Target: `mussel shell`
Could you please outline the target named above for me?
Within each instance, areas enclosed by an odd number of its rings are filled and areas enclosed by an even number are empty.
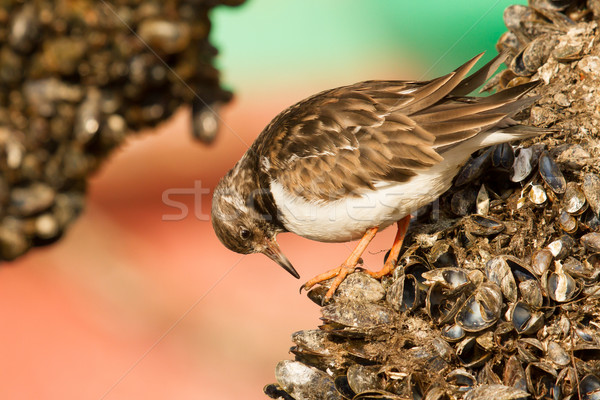
[[[488,148],[476,157],[469,160],[464,166],[457,176],[454,185],[458,187],[462,186],[475,180],[479,178],[487,169],[491,163],[491,155],[494,148]]]
[[[582,378],[579,384],[579,390],[581,394],[583,400],[596,400],[600,399],[600,380],[597,376],[592,374],[589,374]]]
[[[589,173],[584,176],[582,186],[582,190],[585,196],[587,201],[594,212],[596,216],[600,216],[600,177],[594,174]]]
[[[558,222],[561,228],[567,233],[571,234],[577,231],[578,226],[578,222],[576,218],[566,211],[562,211],[559,215]]]
[[[532,271],[530,267],[525,264],[522,260],[516,257],[508,255],[504,255],[506,256],[502,256],[511,270],[517,284],[525,280],[534,279],[532,280],[537,280],[536,274]]]
[[[528,2],[530,7],[537,9],[544,9],[561,11],[568,7],[571,3],[575,3],[573,0],[529,0]]]
[[[529,306],[526,303],[519,301],[512,308],[510,315],[510,319],[514,326],[517,333],[527,335],[537,332],[543,325],[544,321],[544,317],[542,312],[533,312]]]
[[[403,275],[411,275],[415,277],[419,283],[425,282],[425,278],[423,277],[423,273],[428,272],[431,268],[427,261],[419,256],[411,255],[408,259],[406,265],[402,269]]]
[[[521,51],[514,57],[510,64],[510,68],[517,76],[529,76],[535,73],[546,61],[558,41],[554,36],[548,35],[542,35],[533,40]]]
[[[334,378],[334,384],[335,388],[341,396],[342,395],[346,399],[353,399],[356,394],[349,385],[347,375],[340,375]]]
[[[578,184],[574,182],[568,182],[565,193],[562,200],[563,206],[566,212],[570,214],[579,215],[585,211],[587,207],[586,197],[583,191],[580,189]]]
[[[455,357],[455,353],[453,348],[449,345],[448,341],[444,341],[441,337],[435,337],[432,341],[432,345],[435,350],[440,357],[445,361],[449,363]]]
[[[547,193],[542,185],[532,185],[528,195],[529,198],[532,203],[537,206],[541,206],[545,204],[548,199]]]
[[[496,348],[496,343],[494,343],[494,332],[490,330],[487,330],[481,334],[479,334],[476,338],[477,343],[484,349],[488,351],[493,351],[494,348]]]
[[[522,366],[516,355],[511,355],[505,365],[503,373],[503,382],[505,385],[514,387],[518,389],[526,391],[527,389],[527,383],[525,373],[525,371]]]
[[[563,263],[563,267],[573,278],[581,278],[588,282],[593,282],[597,281],[600,274],[600,254],[596,253],[589,256],[582,262],[573,257],[567,258]]]
[[[573,350],[573,356],[581,360],[585,361],[598,360],[600,357],[600,346],[595,344],[590,344],[585,343],[581,344],[577,344]]]
[[[494,283],[490,282],[483,282],[465,302],[458,311],[455,318],[455,322],[468,332],[477,332],[487,328],[495,324],[500,317],[502,306],[502,295],[500,287]]]
[[[537,339],[533,338],[521,338],[517,343],[517,348],[519,357],[523,362],[527,363],[539,361],[544,355],[544,347],[541,341]]]
[[[294,332],[292,335],[292,340],[302,351],[306,351],[324,356],[331,355],[332,353],[328,345],[330,343],[329,339],[329,335],[327,332],[317,329],[305,330]]]
[[[491,399],[498,400],[523,400],[529,397],[529,393],[523,390],[513,387],[497,384],[483,384],[475,387],[465,394],[464,400],[487,400]]]
[[[569,5],[578,3],[574,0],[528,0],[529,6],[536,9],[543,9],[561,11],[566,9]]]
[[[380,366],[365,366],[358,364],[352,364],[348,369],[346,373],[348,384],[352,391],[356,393],[361,393],[373,390],[383,389],[382,381],[378,374],[380,369]]]
[[[422,276],[426,279],[425,284],[431,284],[435,282],[439,283],[446,289],[446,293],[455,293],[462,290],[471,283],[471,282],[465,270],[461,268],[446,267],[444,268],[437,268],[423,273]]]
[[[425,292],[420,289],[417,279],[412,275],[403,275],[398,278],[387,290],[386,300],[395,310],[400,311],[413,310],[420,306],[424,300]]]
[[[541,249],[535,251],[532,256],[531,267],[533,271],[537,276],[541,276],[550,266],[553,259],[553,253],[548,249]]]
[[[525,48],[518,53],[512,59],[509,67],[512,72],[518,76],[530,76],[535,72],[528,69],[524,62],[524,55],[523,55]]]
[[[461,340],[465,337],[466,333],[464,329],[458,324],[451,325],[445,325],[441,330],[440,334],[443,339],[449,342],[457,342]]]
[[[511,54],[517,53],[519,49],[519,41],[517,36],[513,32],[507,31],[502,34],[498,40],[496,44],[496,48],[498,53],[507,52]],[[486,84],[482,90],[483,91],[488,90],[488,84]],[[499,77],[500,74],[496,74],[495,77]],[[490,89],[494,86],[491,86]]]
[[[427,313],[436,324],[443,324],[449,322],[456,314],[461,305],[463,304],[466,299],[466,295],[462,293],[456,296],[449,296],[445,285],[439,282],[434,282],[429,288],[426,298],[425,307]]]
[[[551,299],[557,302],[566,302],[574,298],[579,292],[580,288],[576,281],[568,273],[563,270],[562,265],[553,272],[549,274],[547,281],[547,287],[548,293]]]
[[[540,284],[537,280],[525,280],[520,282],[518,286],[521,296],[522,300],[535,309],[540,309],[543,305],[544,299],[542,291]]]
[[[545,183],[557,194],[561,194],[565,193],[567,186],[566,181],[560,169],[553,159],[550,156],[546,150],[541,155],[539,161],[539,168],[540,174]]]
[[[457,357],[462,365],[468,368],[476,368],[481,366],[491,357],[492,353],[484,350],[478,345],[475,337],[467,337],[460,342],[456,347],[456,353]]]
[[[590,251],[595,252],[600,252],[600,232],[593,232],[582,236],[580,239],[581,243]]]
[[[277,384],[267,384],[263,389],[263,391],[269,398],[279,400],[296,400],[292,397],[286,392]]]
[[[213,142],[219,130],[220,124],[220,118],[218,117],[220,110],[220,103],[213,103],[209,105],[203,100],[197,97],[195,97],[192,102],[192,134],[194,138],[199,140],[204,143],[209,144]]]
[[[568,400],[570,395],[575,394],[579,380],[576,372],[573,367],[566,367],[561,370],[558,375],[557,380],[557,385],[563,398]]]
[[[600,273],[600,253],[593,253],[587,257],[584,261],[584,265],[587,271],[591,272],[591,275],[586,274],[580,277],[591,280],[597,280]]]
[[[490,201],[489,195],[486,189],[485,185],[482,184],[478,192],[476,199],[476,210],[477,214],[483,215],[487,215],[489,213]]]
[[[512,5],[507,7],[504,11],[503,15],[503,19],[505,24],[510,31],[518,31],[521,27],[522,22],[525,21],[533,16],[534,12],[532,9],[523,5]]]
[[[487,262],[485,266],[485,273],[488,280],[498,285],[501,289],[504,296],[511,302],[515,302],[517,299],[517,286],[512,272],[506,260],[502,257],[494,257]]]
[[[512,147],[509,143],[504,143],[493,146],[493,149],[491,158],[492,162],[492,166],[496,168],[501,168],[507,170],[509,170],[513,164],[515,159],[514,151]]]
[[[500,233],[505,230],[505,226],[502,222],[497,220],[493,218],[480,215],[472,215],[462,220],[466,231],[474,235],[481,236],[489,236],[494,235]]]
[[[341,300],[348,300],[372,302],[377,302],[385,297],[385,290],[382,284],[378,280],[363,272],[356,272],[346,277],[335,292],[336,297]]]
[[[561,260],[567,257],[576,246],[575,240],[569,235],[566,234],[561,236],[556,240],[548,244],[547,248],[551,251],[553,255],[556,259]]]
[[[511,353],[515,350],[516,346],[516,342],[518,335],[514,329],[512,322],[500,320],[497,324],[494,330],[494,336],[493,340],[497,347],[503,351]]]
[[[335,294],[337,299],[344,300],[348,300],[370,302],[377,302],[385,297],[386,292],[381,283],[366,273],[360,272],[355,272],[346,277],[339,286]]]
[[[391,309],[385,305],[366,302],[356,302],[349,301],[330,304],[321,308],[322,319],[327,322],[332,322],[343,326],[368,329],[383,325],[391,324],[395,319],[396,313]]]
[[[423,400],[451,400],[451,398],[447,392],[447,389],[443,386],[436,382],[428,388],[425,399]],[[420,397],[413,397],[413,399],[420,399]]]
[[[593,331],[589,328],[581,325],[579,325],[575,330],[577,340],[581,342],[589,345],[593,345],[600,344],[600,339],[597,334],[597,333]]]
[[[533,168],[532,163],[533,150],[530,148],[521,148],[517,150],[513,165],[512,165],[510,178],[512,182],[520,182],[526,179],[530,175]]]
[[[474,186],[468,186],[458,191],[452,196],[451,203],[451,209],[454,214],[460,216],[464,216],[472,213],[475,209],[478,191]]]
[[[580,224],[586,228],[592,231],[600,232],[600,218],[590,206],[583,214],[579,219]]]
[[[557,371],[550,365],[543,362],[535,362],[528,365],[525,371],[529,393],[531,393],[534,398],[540,398],[545,395],[548,398],[553,398],[553,394],[555,390],[555,384],[557,377]]]
[[[502,385],[502,380],[498,375],[492,368],[492,363],[487,362],[484,366],[478,375],[478,382],[483,385]]]
[[[300,362],[289,360],[283,360],[278,363],[275,370],[276,379],[281,388],[295,399],[317,399],[314,394],[318,394],[324,398],[335,400],[342,400],[342,398],[335,388],[333,380],[328,374],[318,369],[306,365]]]
[[[546,354],[549,361],[556,365],[560,367],[565,367],[570,363],[571,359],[569,355],[563,348],[560,344],[554,341],[549,341],[547,344],[547,350]]]
[[[458,386],[460,391],[464,391],[468,390],[477,385],[477,378],[472,374],[467,371],[463,368],[459,368],[449,372],[446,376],[446,381],[452,385]]]
[[[447,241],[441,240],[437,240],[434,244],[427,255],[427,259],[432,266],[436,268],[453,267],[457,267],[457,261],[454,249],[451,244]]]
[[[320,285],[314,287],[307,292],[307,297],[312,301],[319,306],[321,306],[324,304],[324,300],[329,287],[321,285]]]

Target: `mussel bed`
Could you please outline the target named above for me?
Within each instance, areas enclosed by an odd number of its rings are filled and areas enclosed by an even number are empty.
[[[216,133],[218,120],[213,111],[231,98],[231,93],[220,87],[218,70],[212,65],[216,50],[208,40],[210,29],[209,10],[218,4],[237,5],[244,0],[122,0],[118,1],[64,0],[0,1],[0,176],[0,260],[11,260],[25,253],[31,246],[49,244],[59,239],[67,227],[82,211],[87,179],[112,150],[124,141],[126,137],[143,128],[154,126],[168,118],[180,105],[191,105],[194,133],[201,141],[210,142]]]
[[[297,332],[292,335],[294,360],[282,360],[275,369],[276,383],[264,387],[269,398],[302,400],[319,399],[478,399],[600,399],[600,137],[598,128],[600,95],[600,43],[596,20],[600,4],[593,1],[530,1],[529,7],[513,6],[504,15],[512,42],[503,35],[498,44],[500,50],[512,43],[514,55],[533,46],[548,52],[530,73],[510,71],[516,65],[513,57],[507,62],[509,69],[487,87],[500,90],[528,79],[543,79],[546,83],[535,90],[540,98],[529,113],[519,116],[531,125],[556,128],[556,132],[512,146],[501,146],[476,153],[457,178],[453,187],[433,204],[419,211],[409,230],[395,273],[378,281],[359,271],[345,279],[331,302],[321,307],[323,323],[317,328]],[[327,284],[307,292],[309,298],[320,306]],[[540,36],[551,40],[552,46],[544,46],[544,38],[531,45]]]

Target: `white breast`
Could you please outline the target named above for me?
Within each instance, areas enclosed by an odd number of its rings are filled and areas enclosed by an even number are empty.
[[[272,181],[270,188],[280,214],[279,216],[287,230],[310,239],[325,242],[340,242],[358,239],[370,228],[378,226],[381,230],[436,199],[451,186],[452,180],[458,170],[458,166],[450,166],[443,162],[416,176],[406,183],[388,182],[376,182],[376,190],[365,190],[358,196],[345,198],[333,201],[309,201],[288,191],[278,181]]]

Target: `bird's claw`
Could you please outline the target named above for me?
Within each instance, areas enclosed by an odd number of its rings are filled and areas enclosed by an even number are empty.
[[[299,290],[299,294],[302,294],[302,290],[306,290],[308,292],[312,287],[312,285],[308,286],[306,282],[305,284],[301,285]]]

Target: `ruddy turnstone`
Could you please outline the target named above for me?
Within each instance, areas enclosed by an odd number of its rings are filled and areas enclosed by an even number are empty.
[[[347,274],[354,270],[362,254],[377,232],[397,222],[398,230],[388,258],[382,270],[368,273],[375,277],[384,276],[394,269],[412,212],[436,199],[451,186],[454,177],[473,152],[485,147],[541,134],[544,130],[519,124],[511,117],[534,102],[535,98],[525,96],[538,82],[523,84],[486,97],[467,97],[469,93],[483,84],[507,57],[502,53],[466,79],[466,74],[480,58],[480,54],[449,74],[429,81],[366,81],[321,92],[297,103],[276,116],[232,169],[221,179],[214,192],[212,207],[212,223],[217,236],[226,247],[239,253],[264,253],[298,279],[298,274],[276,243],[276,234],[288,231],[310,239],[325,242],[342,242],[361,239],[355,249],[341,265],[308,281],[303,287],[307,289],[327,279],[335,277],[326,296],[328,301]]]

